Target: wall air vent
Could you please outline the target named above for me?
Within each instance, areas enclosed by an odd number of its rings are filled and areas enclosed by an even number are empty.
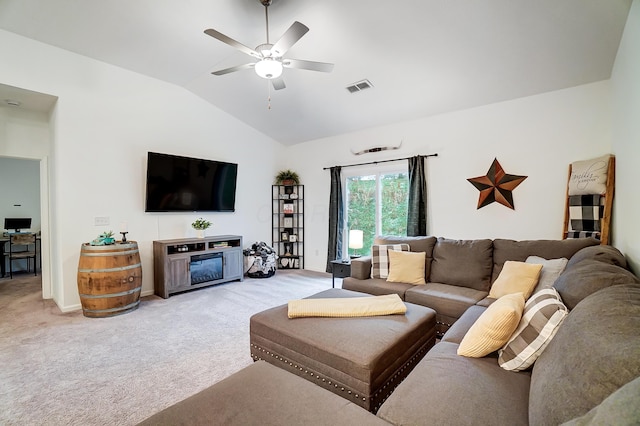
[[[373,87],[372,83],[368,80],[365,79],[348,86],[345,88],[351,93],[356,93]]]

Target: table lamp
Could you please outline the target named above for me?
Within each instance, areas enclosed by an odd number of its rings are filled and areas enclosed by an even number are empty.
[[[349,230],[349,242],[348,247],[351,249],[358,250],[363,248],[363,230]],[[356,258],[361,256],[357,254],[349,256],[352,258]]]

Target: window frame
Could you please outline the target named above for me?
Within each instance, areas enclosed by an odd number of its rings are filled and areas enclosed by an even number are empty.
[[[406,173],[408,178],[409,170],[407,161],[399,161],[396,163],[389,163],[350,167],[348,170],[342,169],[341,180],[343,190],[344,210],[344,215],[342,227],[343,231],[343,257],[347,257],[349,252],[348,243],[349,234],[348,223],[349,197],[347,183],[348,178],[352,177],[372,175],[376,175],[376,206],[375,235],[380,235],[382,224],[382,204],[380,195],[382,190],[380,176],[385,174],[402,173]]]

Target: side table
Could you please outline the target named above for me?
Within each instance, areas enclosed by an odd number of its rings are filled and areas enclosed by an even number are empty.
[[[351,264],[350,260],[335,260],[330,262],[332,265],[332,288],[335,288],[335,278],[339,278],[350,277],[351,273]]]

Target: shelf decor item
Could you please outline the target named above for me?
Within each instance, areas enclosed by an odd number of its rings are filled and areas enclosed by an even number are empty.
[[[283,206],[283,212],[286,214],[293,214],[294,212],[294,204],[292,203],[284,203]]]
[[[279,172],[275,177],[275,184],[278,185],[290,186],[295,185],[299,185],[300,181],[299,174],[298,176],[297,172],[287,169]]]
[[[211,222],[202,218],[198,218],[192,223],[192,227],[197,231],[197,234],[198,238],[204,238],[204,236],[205,230],[209,228],[212,224]]]
[[[91,247],[92,246],[96,246],[111,245],[115,243],[115,238],[113,238],[114,232],[112,231],[107,231],[109,232],[104,232],[101,234],[95,239],[90,242]]]

